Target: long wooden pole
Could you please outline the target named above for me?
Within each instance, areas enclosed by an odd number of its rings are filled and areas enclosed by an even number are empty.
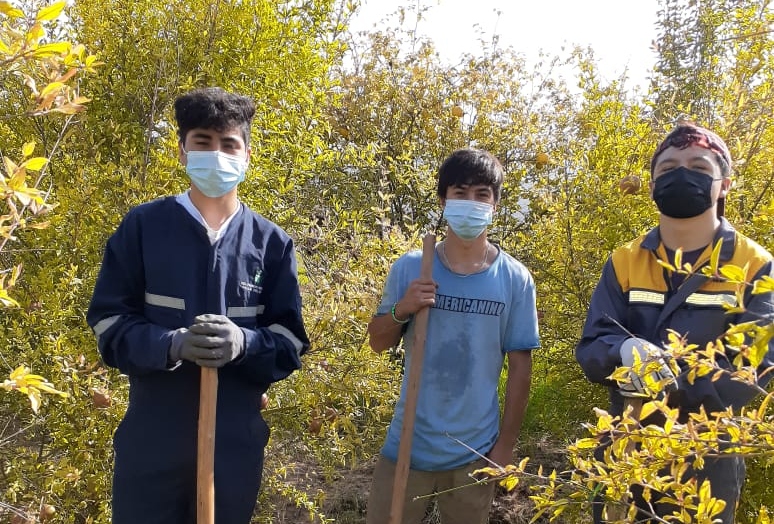
[[[214,456],[215,432],[218,380],[218,373],[217,368],[201,367],[201,373],[198,429],[197,470],[197,524],[215,524]]]
[[[393,486],[391,505],[389,519],[389,524],[401,524],[405,495],[410,465],[411,450],[419,387],[422,370],[429,312],[429,307],[424,307],[415,314],[414,323],[414,336],[411,351],[411,361],[407,386],[398,456]],[[432,279],[432,271],[435,252],[435,234],[428,233],[424,236],[420,275],[422,279],[428,280]]]

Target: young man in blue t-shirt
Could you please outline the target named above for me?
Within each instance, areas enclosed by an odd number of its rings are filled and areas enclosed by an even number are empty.
[[[420,524],[431,498],[414,499],[418,496],[436,493],[443,524],[475,524],[487,522],[494,491],[492,482],[456,489],[474,482],[468,474],[488,464],[479,454],[502,466],[513,462],[513,452],[527,404],[531,374],[531,350],[539,347],[535,291],[531,275],[523,265],[488,241],[487,230],[499,199],[504,171],[498,160],[486,151],[464,148],[451,154],[439,168],[437,192],[448,227],[445,239],[436,245],[432,280],[419,279],[421,252],[413,251],[396,260],[389,273],[381,302],[368,328],[372,350],[380,352],[404,342],[407,370],[411,365],[414,314],[423,307],[430,306],[424,360],[418,398],[402,524]],[[404,375],[401,392],[374,474],[368,506],[367,524],[382,524],[388,520],[406,395],[407,379]],[[498,396],[498,381],[507,355],[508,372],[502,420]]]

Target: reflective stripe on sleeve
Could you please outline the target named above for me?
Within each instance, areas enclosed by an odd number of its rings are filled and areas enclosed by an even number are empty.
[[[145,302],[150,305],[172,308],[173,309],[185,310],[185,302],[183,299],[167,296],[154,294],[145,292]]]
[[[281,335],[287,338],[293,345],[296,351],[299,355],[303,347],[302,342],[288,329],[281,325],[277,324],[273,324],[269,326],[268,325],[268,329],[273,332]]]
[[[233,317],[237,318],[244,317],[254,317],[258,315],[263,314],[265,307],[263,304],[258,306],[242,307],[228,307],[226,315],[229,317]]]
[[[686,303],[689,304],[701,306],[715,306],[722,307],[724,303],[733,306],[737,305],[736,297],[734,295],[726,294],[693,293],[686,299]]]
[[[636,290],[631,290],[629,293],[629,303],[645,303],[663,305],[665,302],[665,298],[663,293],[659,293],[650,291]]]
[[[97,338],[99,339],[103,333],[104,333],[113,325],[117,322],[121,315],[115,315],[117,316],[108,317],[101,320],[94,326],[93,330]]]

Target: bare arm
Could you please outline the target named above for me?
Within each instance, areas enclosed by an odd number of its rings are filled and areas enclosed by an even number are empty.
[[[417,279],[411,282],[405,294],[395,305],[395,317],[399,320],[411,320],[414,314],[422,308],[434,305],[436,285],[432,280]],[[402,329],[405,324],[397,322],[390,313],[374,316],[368,325],[369,343],[372,349],[378,353],[395,346],[399,343],[403,333]]]
[[[531,351],[525,350],[507,352],[508,366],[504,407],[499,436],[489,455],[490,459],[501,466],[505,466],[513,461],[513,452],[520,430],[527,406],[530,388],[532,365]]]
[[[390,348],[397,346],[402,336],[404,324],[397,323],[392,317],[392,313],[387,313],[389,314],[374,316],[368,324],[369,344],[374,352],[378,353]],[[399,301],[395,309],[396,317],[401,320],[409,318],[409,315],[405,313]]]

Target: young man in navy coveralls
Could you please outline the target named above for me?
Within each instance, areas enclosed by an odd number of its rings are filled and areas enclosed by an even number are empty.
[[[196,520],[196,459],[200,366],[219,368],[215,449],[215,483],[216,521],[220,524],[249,523],[254,510],[261,479],[264,451],[270,432],[260,413],[261,398],[271,383],[284,379],[301,366],[300,357],[309,346],[302,320],[294,245],[283,229],[246,207],[237,197],[237,187],[244,177],[250,155],[250,126],[255,110],[252,100],[214,87],[191,91],[175,100],[175,113],[179,136],[179,158],[192,182],[188,192],[162,198],[132,208],[108,241],[87,316],[104,362],[130,377],[129,407],[114,436],[115,461],[112,506],[114,524],[190,523]]]

